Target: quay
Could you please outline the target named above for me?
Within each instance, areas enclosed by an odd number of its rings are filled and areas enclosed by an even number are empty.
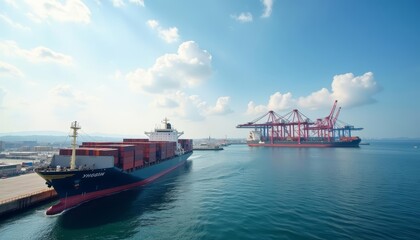
[[[45,180],[40,177],[35,173],[23,174],[25,175],[16,176],[4,179],[0,179],[0,217],[19,211],[26,209],[46,201],[55,199],[57,196],[57,194],[53,188],[48,188],[45,184]]]

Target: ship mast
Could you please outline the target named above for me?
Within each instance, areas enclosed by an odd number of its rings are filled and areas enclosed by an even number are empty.
[[[71,127],[70,127],[73,131],[72,135],[70,135],[68,136],[73,138],[71,146],[72,146],[72,154],[70,164],[70,169],[73,170],[76,168],[76,152],[77,142],[76,144],[77,134],[78,134],[77,131],[82,128],[80,126],[77,122],[78,121],[75,121],[71,123]]]

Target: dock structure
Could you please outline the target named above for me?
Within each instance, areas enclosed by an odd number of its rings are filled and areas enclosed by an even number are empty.
[[[325,117],[319,118],[315,121],[310,120],[309,118],[297,109],[295,109],[282,116],[271,110],[253,121],[237,125],[237,128],[249,128],[255,130],[250,132],[247,139],[249,146],[253,146],[302,147],[327,147],[327,145],[338,147],[358,147],[360,139],[352,136],[352,131],[362,130],[364,128],[357,128],[338,120],[341,109],[340,106],[336,112],[337,103],[336,99],[329,114]],[[337,142],[347,142],[342,144],[331,144]],[[353,144],[346,144],[349,142]]]
[[[0,217],[10,214],[17,211],[23,210],[45,201],[54,199],[57,195],[54,189],[48,188],[45,184],[45,180],[41,178],[35,173],[30,173],[23,175],[17,176],[4,179],[0,179]]]

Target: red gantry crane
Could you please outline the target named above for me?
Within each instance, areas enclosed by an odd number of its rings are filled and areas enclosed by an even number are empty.
[[[329,115],[323,118],[318,119],[314,122],[312,121],[301,112],[295,109],[282,116],[272,111],[270,111],[262,116],[248,123],[237,125],[237,128],[250,128],[255,130],[250,132],[248,139],[248,145],[253,146],[271,146],[304,147],[357,147],[360,142],[360,138],[356,137],[351,137],[351,130],[362,130],[362,128],[355,128],[349,125],[342,127],[337,127],[336,124],[341,108],[340,106],[336,113],[337,101],[335,101],[333,106]]]

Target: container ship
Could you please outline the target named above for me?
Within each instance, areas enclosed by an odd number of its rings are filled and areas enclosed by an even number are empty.
[[[54,215],[79,205],[85,202],[127,190],[145,185],[183,165],[193,152],[193,143],[191,139],[178,139],[183,133],[173,128],[165,117],[162,127],[156,128],[151,132],[144,132],[150,138],[125,139],[121,142],[84,142],[79,147],[76,140],[80,126],[76,121],[71,124],[72,134],[72,147],[67,149],[60,149],[58,155],[54,155],[49,166],[37,168],[36,173],[46,180],[47,187],[53,187],[59,196],[59,202],[51,207],[46,211],[46,215]]]
[[[364,128],[357,128],[348,124],[343,124],[339,125],[337,120],[341,109],[341,106],[336,112],[337,101],[335,101],[333,106],[329,115],[323,118],[320,118],[315,121],[311,120],[298,110],[296,109],[282,116],[272,111],[270,111],[264,115],[250,122],[243,124],[239,124],[236,128],[249,128],[253,129],[249,134],[247,140],[247,144],[252,147],[290,147],[299,148],[314,147],[318,148],[329,147],[359,147],[361,140],[358,136],[352,136],[352,131],[361,130]]]

